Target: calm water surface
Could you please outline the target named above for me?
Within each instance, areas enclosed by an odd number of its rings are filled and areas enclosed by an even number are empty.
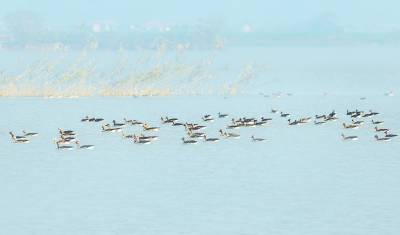
[[[37,98],[1,98],[0,151],[0,229],[2,234],[209,234],[393,234],[400,234],[400,138],[386,143],[378,143],[373,139],[374,131],[369,119],[360,130],[344,131],[340,125],[351,120],[345,116],[346,109],[372,110],[381,112],[377,119],[385,121],[385,127],[391,128],[394,133],[400,133],[398,97],[387,97],[382,94],[366,95],[367,100],[360,100],[358,95],[295,94],[278,99],[259,96],[209,97],[115,98],[47,99]],[[212,144],[202,142],[194,146],[183,146],[179,140],[184,134],[183,128],[161,125],[159,118],[166,115],[185,121],[201,122],[200,117],[205,114],[217,115],[219,111],[236,117],[273,117],[271,126],[236,130],[242,137],[237,140],[225,140]],[[123,118],[145,120],[154,126],[160,126],[159,140],[150,145],[139,146],[123,139],[120,134],[101,134],[99,124],[81,123],[80,119],[87,114],[121,122]],[[341,120],[322,126],[308,125],[288,127],[286,120],[270,113],[271,107],[292,113],[292,118],[327,113],[335,108]],[[82,144],[95,144],[95,151],[58,151],[53,143],[59,127],[75,130]],[[8,135],[10,130],[20,133],[22,129],[41,133],[31,143],[22,145],[12,144]],[[208,125],[206,131],[210,137],[218,137],[217,130],[229,123],[229,119],[219,119]],[[340,139],[341,132],[360,136],[359,142],[345,142]],[[252,143],[249,138],[252,134],[269,140],[264,143]],[[140,133],[140,129],[129,127],[125,133]]]

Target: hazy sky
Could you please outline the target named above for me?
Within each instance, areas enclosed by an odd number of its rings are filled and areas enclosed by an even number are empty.
[[[0,9],[0,15],[21,11],[27,11],[32,12],[42,17],[47,24],[53,27],[65,27],[78,25],[84,23],[90,23],[98,21],[109,21],[124,25],[134,24],[155,21],[183,24],[189,24],[194,23],[201,19],[215,20],[221,22],[227,27],[236,27],[245,24],[249,24],[257,28],[275,29],[281,27],[289,27],[299,24],[306,24],[315,20],[327,18],[339,25],[352,25],[365,28],[373,27],[380,25],[396,26],[400,25],[400,0],[384,0],[380,1],[372,0],[282,0],[248,0],[244,1],[238,0],[198,0],[194,1],[174,0],[131,0],[100,0],[94,1],[72,0],[3,0]]]

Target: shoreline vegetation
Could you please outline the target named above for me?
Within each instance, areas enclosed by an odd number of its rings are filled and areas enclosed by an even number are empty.
[[[68,61],[66,57],[71,57],[71,53],[67,51],[59,52],[50,56],[45,52],[27,66],[19,66],[25,68],[17,68],[18,71],[11,71],[7,68],[0,70],[0,97],[81,97],[104,96],[160,96],[183,95],[208,95],[212,94],[227,95],[234,95],[250,81],[255,78],[257,68],[252,64],[246,64],[229,72],[234,75],[227,78],[218,74],[216,62],[219,58],[220,50],[208,51],[202,54],[190,57],[184,48],[179,47],[174,50],[167,49],[167,45],[161,43],[156,51],[144,51],[134,52],[135,56],[130,56],[130,54],[122,49],[112,52],[112,56],[116,56],[117,60],[110,60],[107,66],[99,64],[95,55],[97,50],[95,45],[89,45],[84,49],[73,55],[72,61]],[[233,68],[222,68],[228,70]]]

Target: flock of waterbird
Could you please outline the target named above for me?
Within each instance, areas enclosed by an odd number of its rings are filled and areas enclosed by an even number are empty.
[[[258,127],[268,125],[272,122],[273,118],[269,118],[263,117],[259,118],[250,118],[244,117],[235,119],[231,117],[231,122],[227,124],[225,128],[222,128],[218,130],[219,138],[213,137],[209,137],[203,130],[207,128],[207,124],[214,121],[214,117],[208,114],[201,117],[202,124],[191,122],[180,122],[177,118],[173,118],[166,116],[160,118],[162,124],[182,128],[185,136],[181,138],[182,144],[196,144],[202,140],[205,142],[217,142],[223,139],[236,139],[240,138],[240,134],[230,131],[240,128]],[[157,140],[159,137],[155,135],[145,134],[159,131],[161,127],[152,126],[146,122],[133,119],[129,119],[124,118],[120,123],[114,120],[110,123],[104,123],[105,119],[86,116],[80,122],[90,122],[101,123],[101,131],[104,133],[122,133],[122,136],[136,144],[149,144]],[[372,118],[380,114],[371,110],[365,112],[357,109],[354,111],[347,111],[346,114],[351,121],[347,123],[343,121],[342,126],[344,130],[354,129],[358,129],[364,125],[364,123],[369,122],[374,126],[374,137],[376,141],[389,141],[398,136],[390,132],[389,128],[382,128],[384,121],[377,121]],[[271,113],[281,118],[286,118],[289,126],[303,125],[309,123],[313,120],[314,125],[322,125],[331,122],[336,122],[339,118],[337,114],[334,110],[328,114],[316,115],[313,117],[302,117],[294,120],[290,119],[291,114],[272,109]],[[80,145],[76,132],[72,130],[65,130],[59,127],[58,132],[58,136],[53,140],[59,150],[83,149],[94,149],[94,145]],[[22,131],[23,135],[16,135],[10,131],[9,133],[14,143],[29,143],[30,139],[38,136],[39,133]],[[139,126],[143,131],[139,134],[125,134],[127,126]],[[341,136],[343,141],[354,140],[358,140],[358,135],[346,135],[342,132]],[[254,142],[262,142],[267,139],[256,137],[252,134],[249,139]],[[228,118],[228,114],[218,113],[216,118],[223,119]]]

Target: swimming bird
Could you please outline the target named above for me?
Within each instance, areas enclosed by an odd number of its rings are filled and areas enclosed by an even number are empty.
[[[88,117],[90,116],[85,116],[82,120],[81,118],[81,122],[88,122],[90,118]]]
[[[364,114],[363,116],[367,117],[371,116],[375,116],[381,114],[379,112],[375,112],[371,110],[370,109],[368,114]],[[365,116],[366,115],[368,116]]]
[[[218,142],[219,140],[219,138],[207,138],[207,137],[205,134],[203,137],[205,142]]]
[[[188,130],[196,130],[194,131],[204,129],[207,127],[205,126],[194,124],[190,124],[186,123],[185,125],[185,129]]]
[[[271,109],[271,113],[276,113],[280,111],[276,109]]]
[[[377,125],[382,124],[385,122],[383,121],[376,121],[372,120],[372,124]]]
[[[160,119],[162,124],[163,123],[166,124],[164,123],[169,123],[168,118],[167,116],[164,120],[164,117],[161,117]]]
[[[291,119],[288,119],[288,124],[292,126],[295,125],[299,125],[300,123],[296,120],[295,119],[292,123]]]
[[[290,115],[291,114],[287,113],[280,112],[280,116],[283,117],[289,117]]]
[[[184,126],[184,124],[182,123],[178,123],[180,122],[173,121],[172,124],[172,126]]]
[[[374,136],[377,141],[390,141],[391,139],[392,138],[386,137],[380,137],[377,135]]]
[[[358,129],[359,127],[359,125],[354,124],[350,124],[342,123],[343,127],[346,129]]]
[[[158,136],[146,136],[142,134],[139,136],[138,137],[139,139],[150,140],[150,141],[155,140],[159,139],[158,138]]]
[[[212,116],[210,115],[204,115],[202,118],[203,121],[208,122],[213,122],[214,120]]]
[[[222,130],[221,128],[219,131],[221,136],[223,136],[227,138],[239,138],[240,136],[239,134],[227,132]]]
[[[145,122],[142,126],[144,131],[159,131],[160,128],[158,127],[151,127],[146,123]]]
[[[27,143],[31,142],[27,139],[15,139],[14,141],[13,139],[14,143]]]
[[[65,130],[61,128],[58,129],[60,134],[63,135],[68,135],[73,136],[71,135],[76,135],[74,131],[72,130]]]
[[[266,140],[267,139],[261,138],[255,138],[253,134],[251,137],[251,138],[253,142],[262,142]]]
[[[245,126],[251,126],[256,125],[254,124],[258,121],[257,120],[256,118],[248,118],[245,117],[241,118],[237,121],[240,123]]]
[[[351,116],[357,114],[358,114],[361,112],[357,110],[359,109],[354,110],[356,111],[351,111],[347,110],[346,115]]]
[[[364,113],[363,111],[359,111],[357,108],[355,111],[348,111],[348,109],[346,115],[347,113],[347,115],[352,117],[353,118],[359,117],[360,116],[364,114]]]
[[[133,125],[143,125],[144,122],[136,120],[131,120],[133,121],[132,124]]]
[[[77,135],[74,133],[62,133],[61,132],[60,137],[66,137],[64,138],[69,137],[74,137]]]
[[[320,121],[314,120],[314,124],[317,125],[321,125],[326,123],[326,121]]]
[[[365,122],[361,120],[356,120],[352,119],[352,123],[355,125],[361,125]]]
[[[113,126],[116,127],[124,127],[127,125],[124,123],[117,123],[114,119],[113,121]]]
[[[266,121],[257,121],[253,124],[256,126],[264,126],[268,124],[268,122]]]
[[[183,144],[197,144],[197,141],[192,139],[186,140],[183,136],[182,139]]]
[[[201,138],[207,134],[200,132],[192,132],[190,129],[187,133],[187,135],[191,138]]]
[[[39,133],[31,132],[27,132],[24,130],[22,130],[22,133],[24,133],[24,136],[27,137],[34,137],[39,135]]]
[[[299,121],[299,123],[303,124],[308,123],[311,119],[311,117],[303,117],[305,118],[300,118]]]
[[[229,125],[228,124],[227,129],[236,129],[241,127],[243,125],[238,124],[232,124],[234,125]]]
[[[10,133],[11,137],[13,140],[26,139],[26,136],[17,136],[12,132],[10,130],[9,135]]]
[[[396,134],[388,133],[388,131],[384,131],[385,135],[385,137],[392,138],[399,136]]]
[[[135,135],[125,135],[125,133],[124,132],[120,132],[122,133],[122,137],[124,138],[131,139],[135,137]]]
[[[14,143],[28,143],[30,142],[29,139],[28,139],[24,136],[16,136],[11,132],[9,132]]]
[[[367,117],[373,116],[375,116],[371,113],[365,113],[360,116],[365,118]]]
[[[64,130],[63,128],[59,128],[59,132],[62,133],[66,133],[64,134],[71,133],[71,134],[75,132],[72,130]]]
[[[133,120],[129,120],[125,118],[124,117],[124,121],[126,124],[135,125],[142,125],[143,123],[137,120],[131,119]]]
[[[127,124],[128,124],[132,125],[133,121],[134,120],[128,120],[127,118],[123,118],[124,122]]]
[[[60,136],[63,141],[75,141],[76,139],[76,137],[70,136],[66,136],[62,135]]]
[[[358,136],[346,136],[342,133],[341,135],[343,140],[358,140]]]
[[[247,118],[245,117],[241,119],[242,121],[242,122],[246,123],[247,122],[251,122],[249,123],[254,122],[258,120],[255,118]]]
[[[337,114],[335,110],[332,110],[332,112],[328,114],[328,117],[335,117]]]
[[[335,116],[329,116],[324,119],[326,121],[336,121],[338,118]]]
[[[121,132],[122,130],[122,128],[117,128],[119,127],[113,128],[109,127],[108,123],[107,125],[102,125],[102,132],[114,133],[115,132]]]
[[[60,142],[58,141],[56,142],[57,148],[57,149],[62,150],[71,150],[75,148],[73,146],[65,145],[60,145]]]
[[[242,126],[247,127],[255,127],[256,125],[256,121],[254,120],[252,121],[244,122],[244,120]]]
[[[389,129],[385,128],[378,128],[376,125],[375,127],[375,131],[378,132],[382,132],[389,131]]]
[[[220,118],[224,118],[228,116],[228,114],[223,114],[219,112],[218,113],[218,117]]]
[[[141,139],[138,137],[137,137],[133,139],[134,143],[139,144],[150,144],[151,142],[151,140],[145,139]]]
[[[177,118],[168,118],[168,116],[164,117],[166,118],[161,117],[161,122],[166,124],[167,123],[171,123],[178,120]]]
[[[62,139],[56,139],[55,137],[54,142],[57,143],[57,142],[62,144],[66,144],[69,145],[67,144],[72,144],[77,140],[73,139],[75,140],[69,140],[61,138]]]
[[[272,118],[269,118],[261,117],[261,121],[263,121],[267,122],[272,120]]]
[[[79,141],[74,142],[76,143],[77,149],[86,149],[90,150],[94,149],[94,145],[83,145],[81,146]]]

